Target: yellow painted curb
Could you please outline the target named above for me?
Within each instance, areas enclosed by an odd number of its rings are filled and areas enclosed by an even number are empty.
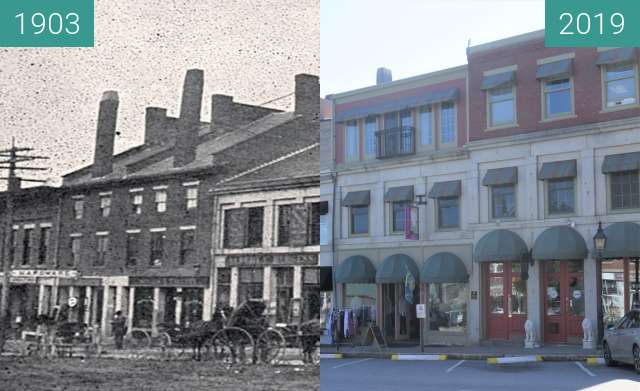
[[[443,354],[439,355],[439,360],[444,361],[442,360],[447,360],[447,356]]]
[[[487,358],[487,363],[490,364],[497,364],[497,357],[491,357]]]
[[[322,358],[329,359],[341,359],[344,357],[342,353],[321,353],[320,356],[322,360]]]
[[[400,357],[396,354],[394,354],[391,356],[391,360],[398,360],[399,358]]]
[[[600,357],[588,357],[586,361],[588,365],[595,365],[604,364],[604,358]]]
[[[541,362],[543,361],[543,357],[541,355],[537,355],[536,357],[536,361]]]

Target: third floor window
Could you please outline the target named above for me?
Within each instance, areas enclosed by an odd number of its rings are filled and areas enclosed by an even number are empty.
[[[107,217],[110,215],[111,203],[111,196],[107,195],[103,196],[100,196],[100,204],[101,216],[103,217]]]
[[[33,242],[33,235],[34,229],[30,228],[26,228],[23,232],[23,238],[22,265],[27,265],[30,263],[30,259],[32,250]]]
[[[357,121],[353,120],[347,122],[345,132],[345,153],[347,161],[355,161],[359,159],[359,133],[358,128]]]
[[[604,71],[605,96],[606,108],[610,108],[618,106],[633,104],[637,103],[637,86],[635,65],[630,62],[625,64],[610,64],[605,66]]]
[[[456,139],[456,111],[454,102],[449,101],[441,103],[440,108],[440,144],[451,144],[455,143]]]
[[[366,158],[374,158],[376,154],[376,134],[375,134],[378,130],[378,122],[376,117],[368,117],[365,119],[364,136],[365,149],[364,151]]]
[[[74,200],[73,208],[74,216],[75,219],[81,219],[83,218],[84,204],[84,200],[82,199],[78,199]]]
[[[142,215],[143,198],[143,194],[140,192],[136,192],[131,194],[131,213],[140,215],[141,213]]]
[[[191,186],[193,187],[187,187],[186,190],[186,209],[188,210],[197,208],[198,204],[198,189],[199,188]]]
[[[489,127],[495,127],[513,124],[515,121],[515,108],[514,89],[512,85],[509,85],[501,87],[495,88],[488,91],[489,109]]]
[[[544,95],[543,99],[544,105],[544,112],[545,118],[551,118],[569,115],[573,112],[572,105],[572,83],[570,78],[560,78],[562,79],[546,80],[543,81],[543,91]]]
[[[166,190],[157,190],[155,193],[155,199],[156,211],[160,213],[164,213],[166,211],[167,205],[167,194]]]

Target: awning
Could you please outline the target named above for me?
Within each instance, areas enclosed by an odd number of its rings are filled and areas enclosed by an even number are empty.
[[[385,202],[402,202],[406,201],[408,202],[413,200],[414,196],[414,190],[413,186],[403,186],[401,187],[389,188],[386,193],[384,199]]]
[[[429,257],[424,263],[421,269],[420,277],[422,282],[431,283],[464,283],[468,282],[469,276],[463,261],[457,256],[448,252],[440,252]]]
[[[320,201],[319,206],[319,211],[320,215],[324,215],[328,214],[328,201]]]
[[[339,122],[357,118],[363,118],[370,115],[375,115],[393,111],[398,111],[430,104],[449,101],[453,101],[457,100],[459,93],[458,88],[450,88],[441,90],[424,92],[424,93],[407,97],[388,99],[375,103],[370,103],[364,106],[351,108],[343,110],[338,110],[335,116],[335,121]]]
[[[366,206],[370,204],[370,193],[367,189],[363,191],[348,192],[342,202],[342,207],[362,206]]]
[[[370,260],[364,256],[357,255],[346,258],[344,261],[343,260],[337,268],[335,277],[336,283],[361,283],[365,284],[370,283],[372,284],[376,282],[376,271]]]
[[[577,173],[576,160],[568,160],[564,161],[543,163],[542,167],[539,173],[538,180],[545,180],[561,178],[569,178],[576,177]]]
[[[408,270],[418,283],[419,274],[417,266],[412,258],[404,254],[396,254],[390,256],[385,259],[382,265],[377,271],[375,279],[376,283],[394,283],[403,282]]]
[[[320,291],[325,292],[332,291],[333,287],[333,283],[332,268],[331,266],[320,266]]]
[[[429,192],[428,197],[434,199],[450,197],[459,197],[461,193],[461,180],[456,181],[440,182],[434,184]]]
[[[503,168],[493,169],[488,170],[483,179],[482,185],[486,186],[492,186],[508,184],[516,184],[518,176],[517,175],[517,167],[507,167]]]
[[[606,244],[603,252],[602,257],[606,259],[631,258],[640,258],[640,225],[630,222],[617,222],[603,229],[606,236]]]
[[[596,65],[603,65],[620,63],[631,62],[637,62],[635,48],[633,47],[628,47],[626,48],[621,48],[608,50],[600,52],[599,53],[596,63]]]
[[[487,90],[509,85],[513,84],[516,80],[515,71],[509,71],[503,73],[495,74],[487,76],[484,76],[481,86],[481,90]]]
[[[606,174],[608,173],[628,171],[636,170],[640,170],[640,152],[633,152],[629,153],[605,156],[605,158],[602,167],[602,173]]]
[[[537,69],[536,76],[537,79],[544,79],[560,77],[565,76],[571,76],[573,73],[573,59],[566,59],[558,61],[539,65]]]
[[[484,235],[478,242],[475,247],[475,252],[474,257],[476,262],[502,262],[506,261],[519,262],[528,254],[528,249],[526,244],[520,236],[510,230],[502,229],[496,229]]]
[[[535,241],[532,253],[533,260],[582,260],[588,257],[588,251],[584,240],[580,234],[574,229],[568,226],[556,226],[547,229],[540,234]]]

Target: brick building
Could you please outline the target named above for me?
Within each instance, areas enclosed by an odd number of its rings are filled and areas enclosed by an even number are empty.
[[[523,341],[525,320],[531,320],[540,343],[579,343],[582,339],[582,320],[589,319],[594,331],[618,319],[633,303],[632,281],[638,264],[640,248],[623,237],[640,235],[640,147],[637,48],[545,48],[543,30],[468,48],[466,65],[392,82],[389,71],[381,71],[378,85],[329,96],[333,103],[334,166],[330,209],[333,222],[333,258],[338,308],[353,308],[363,327],[375,321],[390,340],[417,343],[420,330],[413,303],[426,303],[428,309],[423,331],[427,343],[470,344],[485,340]],[[592,240],[601,221],[608,241],[599,261]]]

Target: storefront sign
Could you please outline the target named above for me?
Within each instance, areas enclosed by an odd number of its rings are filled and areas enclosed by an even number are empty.
[[[10,279],[10,283],[13,284],[35,284],[36,282],[36,277],[15,277],[11,276]]]
[[[405,225],[404,229],[405,235],[405,239],[412,240],[419,240],[419,209],[416,207],[406,207],[405,210]]]
[[[75,270],[58,270],[36,269],[16,269],[11,271],[10,277],[30,277],[37,278],[48,277],[71,278],[77,278],[79,273]],[[0,273],[0,276],[3,276],[3,273]]]
[[[209,285],[208,277],[160,277],[138,276],[132,276],[128,278],[130,286],[144,286],[159,287],[163,286],[176,287],[205,287]]]
[[[416,304],[416,318],[421,319],[425,319],[426,317],[426,305],[424,304]]]
[[[227,255],[226,262],[227,267],[265,266],[294,265],[301,265],[318,266],[318,258],[317,254],[245,254],[241,255]]]

